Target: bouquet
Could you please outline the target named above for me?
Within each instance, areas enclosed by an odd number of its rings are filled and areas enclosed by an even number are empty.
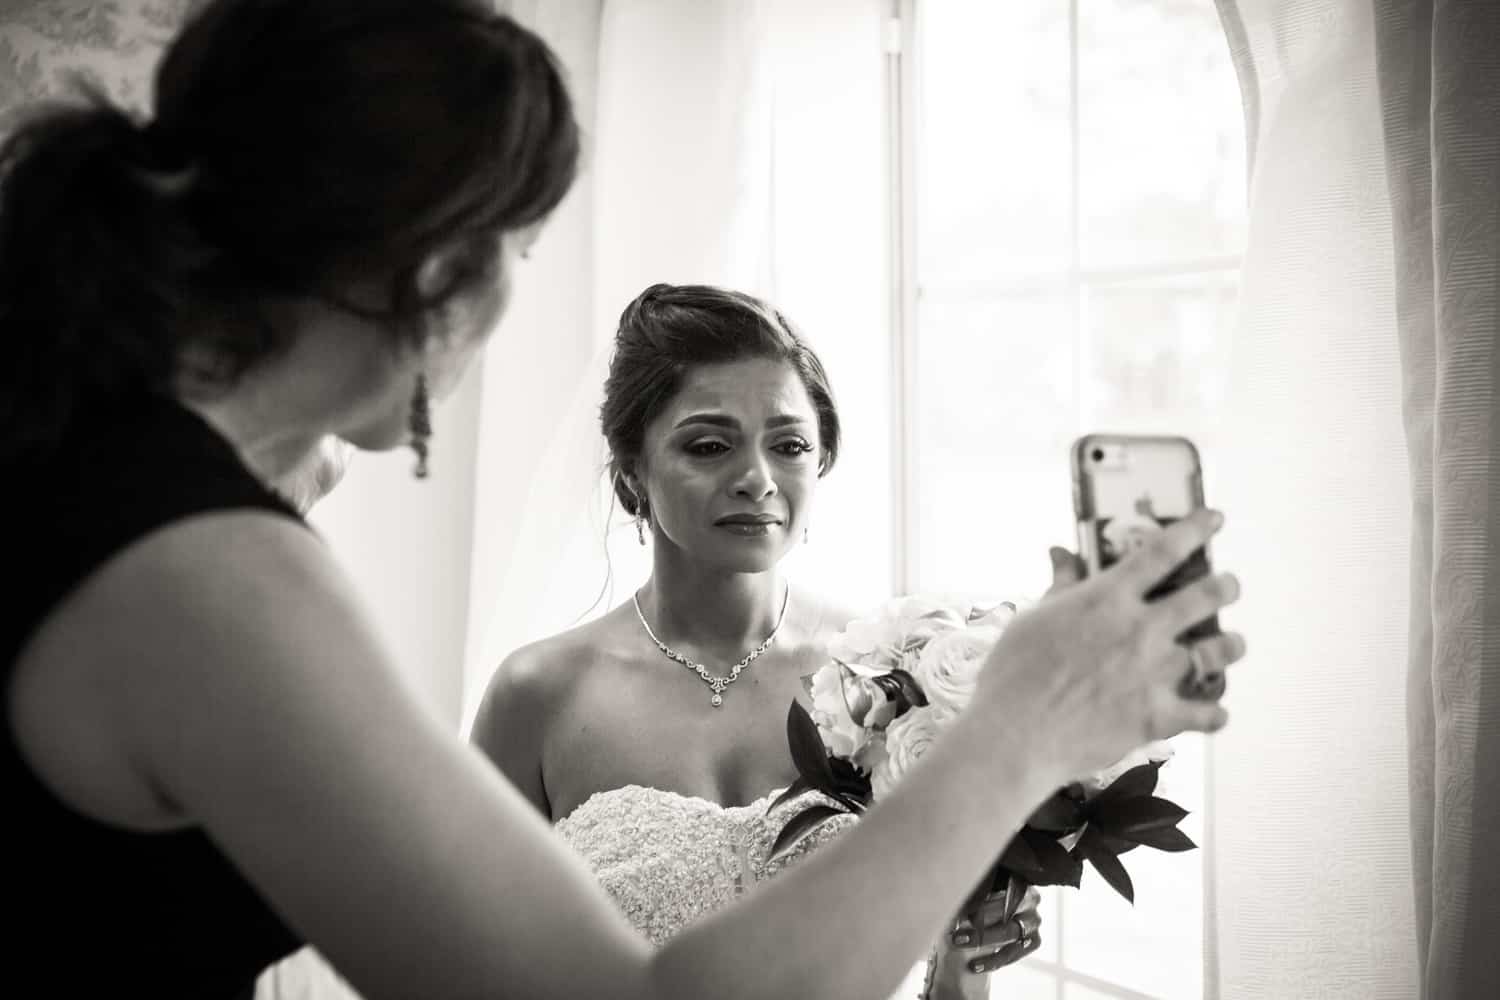
[[[813,708],[811,714],[794,701],[787,722],[790,749],[799,777],[771,808],[813,789],[835,803],[810,805],[788,819],[773,848],[773,857],[787,850],[819,825],[844,812],[860,813],[888,793],[969,703],[985,658],[1018,610],[1011,602],[987,609],[958,596],[915,595],[887,602],[872,618],[853,621],[830,643],[830,660],[807,681]],[[1071,782],[1043,802],[1003,850],[965,909],[993,894],[1005,893],[1004,918],[1013,918],[1029,885],[1079,885],[1085,862],[1128,901],[1134,902],[1134,886],[1119,856],[1141,845],[1175,853],[1197,847],[1176,825],[1187,811],[1154,794],[1160,768],[1172,753],[1165,743],[1154,743],[1103,771]]]

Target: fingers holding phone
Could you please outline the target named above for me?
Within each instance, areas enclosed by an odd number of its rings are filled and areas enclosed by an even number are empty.
[[[1221,522],[1220,516],[1205,509],[1201,464],[1196,447],[1185,437],[1090,433],[1074,442],[1071,457],[1074,502],[1081,560],[1089,576],[1115,568],[1130,577],[1147,603],[1170,602],[1163,607],[1168,619],[1180,627],[1175,637],[1185,651],[1179,693],[1186,698],[1216,701],[1225,691],[1224,668],[1238,639],[1223,643],[1216,609],[1238,596],[1237,580],[1213,578],[1208,541]],[[1233,591],[1225,601],[1222,587]]]

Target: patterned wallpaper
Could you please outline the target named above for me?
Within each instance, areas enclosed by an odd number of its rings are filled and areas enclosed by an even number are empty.
[[[78,93],[77,79],[86,81],[127,107],[144,112],[149,106],[155,66],[164,45],[187,16],[205,0],[0,0],[0,134],[9,131],[26,105],[44,99],[73,99]]]

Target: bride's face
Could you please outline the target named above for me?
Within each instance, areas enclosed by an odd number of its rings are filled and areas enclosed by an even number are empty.
[[[754,359],[690,369],[679,392],[647,426],[639,469],[651,512],[655,544],[673,546],[694,561],[732,572],[760,572],[771,568],[793,546],[804,530],[818,477],[820,449],[816,411],[802,381],[789,365],[776,360]]]

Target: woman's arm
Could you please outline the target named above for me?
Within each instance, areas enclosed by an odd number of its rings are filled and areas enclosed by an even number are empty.
[[[281,914],[367,996],[679,997],[711,990],[721,997],[868,997],[893,988],[1032,806],[1072,770],[1082,770],[1144,740],[1120,728],[1166,730],[1221,721],[1182,710],[1149,719],[1132,705],[1150,673],[1137,643],[1127,655],[1104,656],[1106,647],[1125,638],[1119,628],[1093,630],[1093,642],[1076,642],[1080,586],[1007,631],[1010,655],[992,683],[1033,708],[1025,723],[1000,731],[998,706],[959,723],[916,769],[920,773],[843,837],[799,866],[798,878],[777,881],[651,952],[522,794],[425,710],[398,674],[319,541],[295,524],[256,513],[200,517],[159,532],[111,562],[55,614],[31,651],[33,671],[64,648],[76,674],[99,687],[119,749],[160,793],[206,830]],[[1075,715],[1098,722],[1100,696],[1123,703],[1119,723],[1094,726],[1059,753],[1053,730],[1076,735]],[[1080,694],[1076,664],[1091,656],[1116,683]],[[824,945],[850,913],[860,914],[859,949]],[[1102,608],[1099,621],[1121,619],[1120,609]],[[1151,606],[1162,619],[1176,597]]]
[[[506,657],[491,679],[476,714],[469,739],[545,818],[554,819],[545,786],[542,766],[544,734],[557,704],[561,669],[551,669],[534,645],[516,651]]]

